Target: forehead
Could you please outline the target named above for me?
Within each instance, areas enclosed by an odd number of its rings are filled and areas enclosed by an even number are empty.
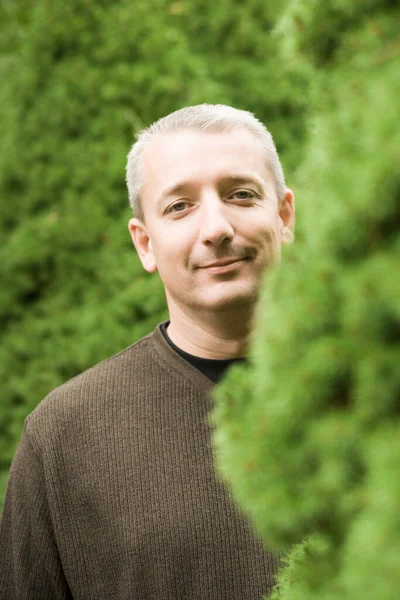
[[[192,181],[194,185],[205,183],[210,184],[227,175],[246,172],[250,174],[256,174],[267,182],[272,180],[266,162],[266,153],[259,139],[245,128],[239,127],[227,132],[201,132],[189,129],[178,133],[161,135],[156,135],[145,149],[142,158],[142,166],[144,178],[143,196],[147,198],[150,193],[152,197],[166,188],[173,185],[182,180]]]

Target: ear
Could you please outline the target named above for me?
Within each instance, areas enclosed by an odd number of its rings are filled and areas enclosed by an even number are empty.
[[[137,218],[131,218],[128,225],[130,234],[134,245],[137,251],[143,266],[145,270],[151,273],[157,271],[157,267],[148,230],[143,222]]]
[[[287,244],[293,243],[294,239],[295,217],[295,211],[294,196],[293,191],[288,188],[286,188],[285,194],[279,208],[279,214],[281,225],[281,237],[282,243]]]

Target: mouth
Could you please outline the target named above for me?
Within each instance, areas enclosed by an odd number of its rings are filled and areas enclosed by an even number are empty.
[[[205,265],[201,268],[208,268],[224,266],[237,262],[242,259],[236,258],[226,258],[228,259],[223,259],[212,262]]]
[[[200,268],[209,271],[207,272],[216,273],[227,273],[233,271],[241,266],[241,264],[249,259],[246,258],[237,258],[233,259],[232,258],[228,259],[223,259],[209,263]]]

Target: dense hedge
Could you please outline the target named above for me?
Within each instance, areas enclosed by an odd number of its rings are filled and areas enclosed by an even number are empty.
[[[249,367],[234,369],[216,393],[217,407],[213,419],[217,429],[214,438],[219,468],[267,544],[287,552],[287,567],[281,574],[280,585],[272,595],[273,600],[342,600],[397,599],[400,585],[400,525],[399,516],[400,494],[400,306],[399,249],[400,196],[399,69],[400,47],[398,34],[399,8],[388,2],[331,3],[315,0],[309,5],[290,1],[280,27],[285,33],[285,52],[313,74],[311,131],[296,178],[300,235],[296,244],[285,254],[282,266],[265,280]]]

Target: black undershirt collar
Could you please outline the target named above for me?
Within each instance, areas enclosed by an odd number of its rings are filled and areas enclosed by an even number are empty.
[[[162,323],[160,327],[162,334],[170,346],[183,358],[203,373],[203,374],[216,383],[220,380],[226,371],[232,364],[246,362],[246,358],[228,359],[208,359],[192,355],[184,351],[174,344],[167,333],[167,328],[169,324],[169,321]]]

